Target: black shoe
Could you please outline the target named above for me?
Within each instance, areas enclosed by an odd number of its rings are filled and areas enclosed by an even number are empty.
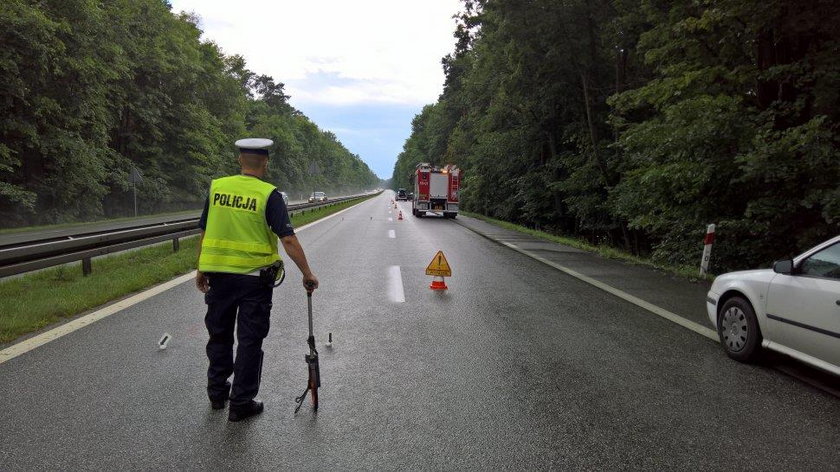
[[[231,383],[228,381],[226,381],[224,390],[219,398],[217,393],[214,399],[213,392],[217,389],[212,389],[208,386],[207,390],[210,395],[210,399],[211,407],[215,410],[219,410],[225,408],[226,403],[229,398],[229,394],[231,387]]]
[[[232,422],[237,422],[264,412],[264,404],[260,401],[253,400],[244,405],[235,405],[237,406],[230,405],[228,420]]]
[[[221,399],[217,400],[211,399],[210,401],[212,409],[217,410],[224,409],[226,405],[227,399],[225,398],[226,399]]]

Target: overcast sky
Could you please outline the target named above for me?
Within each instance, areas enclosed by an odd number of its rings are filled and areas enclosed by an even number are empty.
[[[444,79],[440,59],[454,49],[454,16],[462,6],[459,0],[257,0],[170,0],[174,11],[194,12],[200,17],[204,38],[216,42],[227,55],[239,54],[245,57],[251,71],[271,76],[283,83],[291,104],[309,117],[320,127],[334,132],[346,147],[360,156],[381,178],[390,178],[396,158],[410,132],[410,120],[426,104],[435,102],[441,92]]]

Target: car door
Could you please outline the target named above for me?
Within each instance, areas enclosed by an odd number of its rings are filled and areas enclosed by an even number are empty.
[[[778,274],[772,281],[768,290],[767,311],[768,334],[772,336],[770,340],[840,367],[840,243],[835,243],[811,255],[799,262],[793,275]]]

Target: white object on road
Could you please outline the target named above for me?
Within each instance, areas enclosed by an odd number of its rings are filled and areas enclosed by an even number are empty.
[[[389,230],[388,233],[388,237],[392,239],[396,238],[395,230]]]
[[[701,262],[700,275],[705,275],[708,271],[709,264],[711,255],[712,246],[714,242],[715,236],[715,224],[710,224],[707,228],[707,232],[704,241],[704,247],[703,254]]]
[[[171,339],[171,335],[168,333],[164,333],[158,343],[158,347],[162,350],[167,348],[168,344]]]

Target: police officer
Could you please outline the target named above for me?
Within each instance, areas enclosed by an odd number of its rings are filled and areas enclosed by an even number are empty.
[[[200,222],[202,229],[196,283],[208,306],[205,322],[209,335],[206,351],[209,361],[207,392],[213,409],[222,409],[230,399],[229,421],[238,421],[263,412],[263,404],[255,399],[259,389],[263,356],[262,343],[268,333],[275,268],[279,266],[278,237],[286,253],[302,272],[304,288],[310,292],[318,287],[318,281],[310,269],[303,250],[294,233],[283,198],[274,185],[260,180],[266,174],[269,156],[267,148],[274,143],[269,139],[252,138],[237,141],[241,174],[213,180]],[[235,325],[238,344],[235,360],[233,355],[234,329]],[[234,383],[227,382],[232,373]]]

